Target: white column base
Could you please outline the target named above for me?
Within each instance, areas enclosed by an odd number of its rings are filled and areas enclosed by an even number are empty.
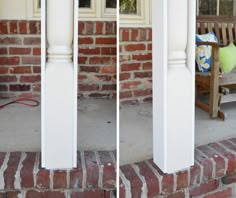
[[[73,167],[73,148],[74,140],[73,142],[74,122],[73,116],[74,114],[74,105],[74,93],[73,70],[73,63],[46,63],[45,94],[45,147],[45,160],[46,168],[51,169],[65,169]],[[70,145],[65,147],[64,145]]]

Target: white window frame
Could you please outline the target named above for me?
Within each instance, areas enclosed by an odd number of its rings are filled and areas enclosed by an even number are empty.
[[[220,10],[220,5],[219,7],[220,1],[221,0],[217,0],[216,17],[217,16],[219,16]],[[233,11],[233,15],[236,16],[236,0],[234,0],[234,6]],[[197,16],[199,16],[199,0],[196,1],[197,12]]]
[[[129,27],[141,25],[144,26],[151,26],[152,22],[152,8],[151,10],[152,4],[152,0],[137,0],[137,14],[121,14],[119,15],[120,21],[120,26],[123,27]]]
[[[80,20],[84,20],[91,21],[95,19],[97,20],[101,20],[112,21],[116,20],[116,9],[108,8],[104,7],[106,6],[106,0],[91,0],[91,8],[79,8],[79,16]],[[28,8],[28,19],[31,20],[40,20],[41,13],[41,9],[37,7],[38,3],[38,0],[27,0]]]

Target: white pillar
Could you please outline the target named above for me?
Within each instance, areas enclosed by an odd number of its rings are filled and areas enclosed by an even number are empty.
[[[154,161],[163,171],[168,173],[183,169],[192,165],[194,161],[194,67],[195,15],[195,1],[185,0],[158,0],[153,2],[153,77],[153,137]]]
[[[78,109],[74,105],[76,100],[74,92],[75,92],[76,82],[74,82],[74,72],[72,58],[73,21],[73,0],[48,0],[46,6],[47,13],[46,24],[47,29],[46,36],[48,44],[48,60],[46,64],[45,75],[45,80],[43,88],[44,90],[43,101],[44,109],[42,112],[42,118],[44,121],[42,127],[42,163],[44,167],[51,169],[57,169],[72,168],[76,157],[74,136],[76,132],[75,122],[77,121],[74,117],[74,112]]]

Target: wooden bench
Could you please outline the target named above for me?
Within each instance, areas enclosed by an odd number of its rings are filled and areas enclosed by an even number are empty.
[[[227,46],[232,41],[235,45],[236,37],[236,17],[209,16],[198,16],[196,26],[196,34],[205,34],[211,31],[215,33],[218,40],[218,44],[214,43],[204,42],[196,43],[199,44],[206,44],[212,46],[212,54],[211,69],[209,73],[204,73],[196,71],[196,76],[195,80],[196,86],[196,105],[202,109],[208,112],[212,118],[218,117],[224,120],[226,115],[220,110],[220,106],[222,103],[236,101],[236,94],[232,92],[236,89],[236,69],[228,74],[221,75],[220,69],[219,56],[219,47]],[[209,93],[209,99],[207,102],[203,100],[199,96]]]

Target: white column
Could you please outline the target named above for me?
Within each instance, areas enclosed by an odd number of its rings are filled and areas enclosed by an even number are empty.
[[[48,60],[46,64],[45,75],[45,80],[43,88],[43,104],[42,119],[44,120],[42,124],[42,163],[44,167],[51,169],[57,169],[72,168],[76,157],[74,136],[75,138],[76,126],[75,112],[77,109],[75,101],[75,91],[76,83],[74,80],[74,72],[72,58],[73,21],[73,0],[48,0],[46,6],[47,13],[46,24],[47,29],[46,36],[48,44]]]
[[[163,171],[168,173],[183,169],[192,165],[194,161],[194,67],[195,15],[195,1],[181,0],[158,0],[153,2],[153,77],[153,144],[154,161]]]

